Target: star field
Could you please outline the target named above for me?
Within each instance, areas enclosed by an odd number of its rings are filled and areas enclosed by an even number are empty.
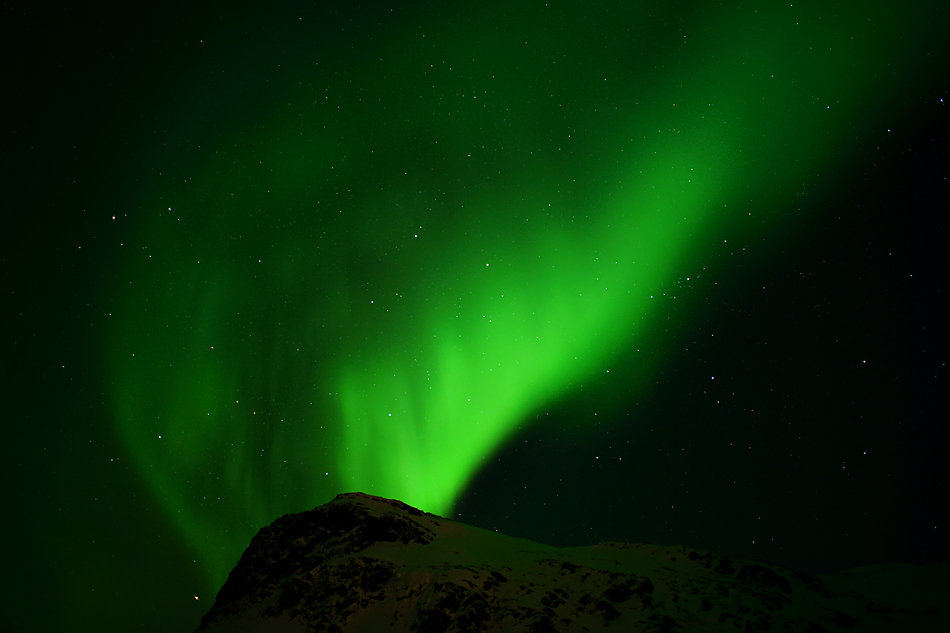
[[[391,498],[475,525],[557,546],[623,541],[680,544],[821,574],[877,562],[946,560],[942,520],[945,362],[942,250],[947,189],[945,10],[929,6],[714,5],[501,3],[485,7],[369,5],[354,8],[282,8],[254,15],[208,7],[155,15],[13,11],[9,27],[35,44],[15,53],[16,112],[10,117],[11,210],[4,267],[15,324],[7,338],[16,453],[9,463],[15,506],[26,510],[19,564],[33,581],[52,576],[48,615],[20,629],[95,628],[108,612],[119,629],[194,627],[252,536],[265,524],[355,490]]]

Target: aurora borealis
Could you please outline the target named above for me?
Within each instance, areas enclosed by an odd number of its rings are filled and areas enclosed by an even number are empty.
[[[105,326],[88,337],[88,378],[113,448],[188,554],[205,593],[216,591],[258,527],[351,490],[392,497],[446,517],[484,497],[487,463],[529,439],[581,446],[606,432],[634,433],[647,422],[630,420],[630,403],[648,403],[658,384],[710,318],[710,299],[729,278],[748,281],[775,264],[784,248],[817,241],[840,198],[837,187],[865,177],[890,132],[923,98],[945,89],[945,58],[934,57],[945,11],[917,6],[789,4],[679,7],[662,3],[499,3],[462,8],[372,5],[349,9],[297,8],[249,18],[222,18],[211,8],[192,21],[169,15],[143,41],[142,73],[127,73],[115,92],[129,108],[88,133],[104,145],[91,164],[107,166],[108,194],[90,184],[71,204],[96,212],[100,263],[89,296]],[[552,408],[584,412],[591,387],[599,404],[555,429],[547,419]],[[551,452],[528,472],[570,472],[564,452]],[[603,476],[603,486],[636,486],[637,474]],[[759,428],[780,424],[766,414]]]

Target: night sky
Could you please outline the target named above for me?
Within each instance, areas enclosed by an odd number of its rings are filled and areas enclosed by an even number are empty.
[[[257,529],[286,513],[304,511],[352,490],[390,497],[456,520],[557,546],[619,541],[677,544],[822,574],[871,563],[947,561],[946,259],[950,126],[946,7],[921,3],[525,3],[312,5],[244,13],[232,4],[152,8],[3,6],[6,99],[3,364],[8,607],[18,630],[192,631]]]

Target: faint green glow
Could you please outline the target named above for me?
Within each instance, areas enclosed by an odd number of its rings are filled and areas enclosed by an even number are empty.
[[[577,16],[552,16],[536,26],[531,16],[512,16],[505,28],[489,17],[426,26],[433,49],[409,26],[369,47],[363,59],[329,68],[272,53],[271,62],[284,64],[261,108],[243,109],[207,87],[207,103],[184,109],[175,140],[152,151],[141,203],[141,234],[116,282],[123,300],[110,350],[117,426],[146,477],[219,585],[255,530],[281,514],[315,506],[342,491],[359,490],[399,499],[436,513],[446,513],[478,467],[529,413],[610,365],[611,359],[626,352],[674,279],[701,272],[683,269],[684,258],[730,239],[746,241],[771,228],[772,218],[788,209],[794,193],[810,187],[831,156],[846,156],[849,129],[880,114],[866,108],[891,49],[880,47],[875,24],[894,18],[865,10],[826,28],[816,13],[788,8],[683,21],[676,29],[645,20],[630,33],[626,21],[603,16],[571,30]],[[754,200],[756,217],[730,215],[729,204]],[[227,124],[204,126],[193,121],[216,121],[219,107],[231,112]],[[519,44],[525,34],[549,37],[545,47]],[[631,385],[650,375],[646,364]]]

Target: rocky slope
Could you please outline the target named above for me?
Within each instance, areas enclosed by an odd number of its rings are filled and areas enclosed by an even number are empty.
[[[514,632],[655,631],[950,631],[947,615],[949,565],[885,566],[857,569],[834,576],[815,577],[759,561],[737,561],[684,547],[621,543],[573,548],[556,548],[498,534],[418,511],[402,502],[350,492],[308,512],[285,516],[259,531],[235,567],[198,630],[219,633],[402,631],[424,633],[448,631]]]

